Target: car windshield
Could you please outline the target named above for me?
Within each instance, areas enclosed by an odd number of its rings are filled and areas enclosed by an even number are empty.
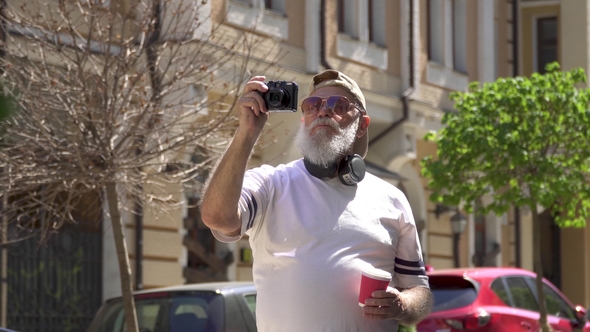
[[[429,281],[431,290],[434,297],[434,304],[432,308],[432,312],[454,309],[468,305],[474,302],[477,296],[477,291],[475,285],[471,282],[459,276],[430,276]]]
[[[188,294],[174,294],[163,292],[165,293],[157,293],[136,295],[135,302],[139,328],[139,332],[182,332],[187,331],[198,332],[216,332],[224,330],[224,300],[222,296],[213,292],[195,292]],[[121,298],[107,303],[93,322],[89,330],[93,332],[126,332],[123,305]]]

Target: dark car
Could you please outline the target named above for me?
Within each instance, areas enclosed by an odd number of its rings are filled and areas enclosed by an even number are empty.
[[[221,282],[219,283],[201,283],[147,290],[134,293],[135,302],[140,332],[222,332],[226,331],[239,332],[256,332],[255,314],[256,302],[256,290],[253,283],[247,282]],[[87,332],[126,332],[122,299],[118,297],[105,302],[97,312]]]
[[[527,270],[515,268],[467,268],[430,271],[428,275],[431,289],[434,296],[434,303],[431,314],[417,325],[417,331],[422,332],[486,331],[540,331],[539,321],[540,315],[535,281],[536,274]],[[546,300],[548,315],[548,321],[555,331],[568,332],[573,331],[590,332],[590,323],[586,320],[587,311],[581,306],[575,306],[552,284],[543,278],[543,290]]]

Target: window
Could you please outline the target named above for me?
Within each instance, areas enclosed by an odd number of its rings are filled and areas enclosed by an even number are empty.
[[[468,280],[461,277],[451,276],[431,276],[429,280],[430,287],[434,300],[432,312],[447,310],[463,307],[471,304],[476,300],[478,293],[476,286],[477,285]]]
[[[452,0],[452,28],[453,62],[453,68],[457,71],[465,73],[467,72],[466,43],[466,32],[467,28],[466,23],[466,5],[465,0]]]
[[[466,0],[429,0],[427,12],[428,14],[428,54],[430,60],[444,66],[463,73],[467,73],[466,40]]]
[[[539,311],[537,302],[530,288],[523,278],[517,277],[507,278],[506,281],[509,288],[510,292],[513,302],[513,307],[532,311],[537,312]]]
[[[372,42],[381,46],[385,46],[385,25],[386,9],[384,0],[338,0],[338,28],[340,33],[365,42]]]
[[[543,74],[545,71],[545,66],[550,63],[558,60],[557,18],[555,17],[537,18],[537,31],[536,41],[537,45],[536,52],[536,71]]]
[[[245,296],[244,295],[244,299],[253,316],[255,317],[256,307],[256,294],[250,294]]]
[[[543,284],[543,290],[546,300],[548,314],[558,317],[571,320],[575,320],[576,318],[574,311],[555,291],[545,284]]]
[[[386,4],[386,0],[337,0],[337,20],[339,32],[337,46],[337,55],[349,59],[371,66],[382,69],[387,69],[387,65],[388,59],[386,45],[385,18],[387,17]]]
[[[190,326],[196,331],[205,331],[206,326],[210,326],[206,331],[221,331],[218,327],[223,325],[226,317],[223,305],[224,297],[213,292],[195,291],[187,294],[177,293],[169,294],[165,293],[145,294],[135,298],[138,323],[145,331],[181,331],[182,327]],[[108,303],[93,322],[88,330],[99,332],[126,332],[125,318],[122,300],[120,298]]]
[[[287,0],[228,0],[228,10],[226,18],[226,23],[246,29],[252,29],[259,33],[284,40],[288,39],[288,19],[286,13]]]
[[[428,55],[430,60],[444,65],[444,38],[445,40],[444,31],[444,18],[443,13],[445,12],[444,7],[446,0],[429,0],[428,3]]]
[[[347,35],[354,38],[358,38],[359,36],[358,32],[357,13],[359,12],[357,4],[357,0],[338,0],[338,24],[339,32]]]
[[[466,9],[466,0],[428,0],[427,5],[427,12],[428,54],[429,60],[426,70],[426,81],[431,84],[453,90],[462,90],[466,89],[469,82],[467,74],[467,61],[466,32],[467,28]]]
[[[279,13],[284,14],[286,13],[286,7],[285,0],[265,0],[265,8]]]
[[[369,6],[368,11],[369,15],[368,19],[369,25],[369,40],[374,43],[381,46],[385,46],[386,43],[385,38],[385,14],[386,10],[384,1],[374,0],[369,0],[368,4]]]
[[[505,287],[503,281],[503,279],[499,278],[495,280],[494,280],[491,285],[490,287],[499,298],[507,305],[511,305],[510,299],[509,298]]]

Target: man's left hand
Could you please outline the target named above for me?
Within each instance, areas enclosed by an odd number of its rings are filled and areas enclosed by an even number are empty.
[[[404,319],[408,314],[406,305],[405,305],[402,293],[398,290],[389,286],[386,290],[380,290],[372,292],[372,297],[365,300],[365,306],[362,308],[364,317],[370,319],[394,319],[400,321]]]

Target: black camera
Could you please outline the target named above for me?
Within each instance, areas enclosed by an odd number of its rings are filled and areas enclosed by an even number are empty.
[[[298,86],[295,82],[289,81],[269,81],[267,84],[268,88],[267,92],[261,94],[265,102],[266,108],[269,112],[296,112],[298,107],[297,105],[298,99]]]

